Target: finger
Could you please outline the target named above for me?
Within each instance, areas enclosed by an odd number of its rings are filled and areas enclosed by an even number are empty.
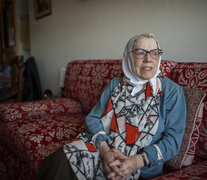
[[[127,156],[126,156],[117,150],[117,152],[114,151],[113,154],[114,152],[115,159],[127,159]]]
[[[120,170],[120,166],[122,165],[120,161],[118,160],[116,160],[111,163],[109,165],[112,171],[116,173],[117,175],[122,176],[122,172]]]
[[[107,177],[107,178],[112,179],[116,177],[116,173],[114,172],[110,172]]]
[[[114,160],[113,162],[109,163],[110,168],[111,167],[114,166],[120,166],[121,164],[120,160],[118,159]]]
[[[107,175],[110,173],[111,173],[112,170],[111,169],[105,162],[104,164],[104,169]]]
[[[126,180],[128,176],[124,176],[119,180]]]
[[[113,172],[114,172],[119,176],[123,176],[122,170],[121,172],[119,168],[120,167],[114,166],[111,167],[111,168]]]
[[[114,161],[115,159],[115,157],[113,156],[105,156],[103,159],[104,163],[108,165]]]
[[[131,174],[133,171],[132,167],[131,167],[127,165],[128,166],[124,165],[120,167],[119,171],[122,172],[124,173],[122,174]]]
[[[111,149],[111,152],[115,153],[113,154],[120,156],[118,155],[123,155],[120,151],[114,148],[115,149]]]
[[[114,148],[113,148],[110,150],[117,153],[121,153],[118,149]]]
[[[122,178],[122,176],[118,176],[118,175],[114,178],[117,180],[121,180]]]
[[[132,174],[133,170],[130,168],[126,168],[128,169],[123,170],[123,177],[127,177],[131,175],[129,174]]]

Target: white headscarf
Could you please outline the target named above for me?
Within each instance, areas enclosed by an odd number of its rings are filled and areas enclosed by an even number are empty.
[[[138,77],[135,71],[134,66],[133,60],[130,54],[131,51],[133,47],[134,43],[136,40],[137,36],[133,36],[128,42],[125,48],[124,53],[122,59],[122,67],[125,77],[124,76],[124,81],[135,87],[132,90],[131,96],[132,94],[133,96],[143,88],[143,86],[146,82],[150,82],[150,84],[153,90],[153,94],[155,94],[156,93],[157,85],[158,82],[157,82],[156,78],[160,72],[160,67],[161,57],[160,55],[159,60],[156,74],[150,79],[148,80],[144,80]],[[159,49],[160,47],[157,41],[156,40]]]

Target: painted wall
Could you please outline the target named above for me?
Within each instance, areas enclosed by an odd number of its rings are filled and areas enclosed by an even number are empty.
[[[25,59],[25,62],[30,56],[30,51],[29,49],[25,49],[23,45],[21,35],[21,31],[26,32],[22,30],[21,22],[22,18],[28,18],[29,14],[28,9],[28,1],[26,0],[18,0],[20,1],[16,1],[16,20],[17,36],[17,41],[18,55],[23,55]]]
[[[52,0],[53,4],[52,15],[43,18],[36,21],[34,15],[33,1],[29,1],[29,5],[31,44],[31,53],[36,59],[37,64],[41,80],[43,91],[47,88],[52,89],[54,93],[58,92],[59,76],[60,68],[66,66],[68,62],[76,59],[115,58],[121,58],[126,43],[133,35],[145,32],[153,32],[156,36],[164,52],[163,59],[179,61],[196,61],[207,62],[206,54],[207,46],[207,37],[206,33],[207,27],[207,0],[115,0]]]

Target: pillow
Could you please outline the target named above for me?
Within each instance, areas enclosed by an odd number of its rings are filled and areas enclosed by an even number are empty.
[[[178,66],[180,67],[176,67],[172,70],[172,74],[171,79],[175,82],[184,87],[188,87],[195,88],[203,89],[207,94],[207,80],[206,82],[207,76],[207,63],[183,63]],[[197,155],[201,158],[207,159],[207,96],[206,96],[203,102],[204,102],[204,106],[202,122],[200,129],[200,137],[197,143],[196,148],[196,155]]]
[[[23,118],[32,116],[36,115],[53,114],[62,114],[71,113],[75,114],[82,113],[81,105],[79,102],[72,99],[60,98],[54,98],[54,99],[29,102],[15,103],[8,103],[0,104],[0,120],[2,120],[5,122],[10,122],[18,120]]]
[[[186,156],[183,163],[183,166],[187,166],[191,165],[194,159],[196,151],[196,145],[199,139],[200,135],[200,128],[203,116],[203,112],[204,104],[203,102],[202,104],[199,111],[198,115],[196,119],[195,125],[191,139],[189,148]]]
[[[186,125],[184,134],[179,153],[173,158],[165,163],[166,166],[172,170],[176,170],[181,168],[182,167],[188,151],[190,145],[191,139],[195,125],[196,119],[202,103],[205,96],[205,91],[201,90],[202,89],[198,89],[183,87],[185,88],[183,88],[186,101],[187,111]]]

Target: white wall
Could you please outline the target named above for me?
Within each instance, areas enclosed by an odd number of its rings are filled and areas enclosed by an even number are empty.
[[[28,1],[26,0],[19,0],[17,1],[16,2],[16,19],[17,35],[17,41],[18,55],[23,55],[25,59],[25,62],[30,56],[30,52],[29,50],[25,50],[23,47],[23,45],[21,39],[21,18],[25,18],[24,17],[29,15],[28,8]]]
[[[56,93],[58,90],[59,71],[61,67],[65,67],[69,61],[76,59],[101,58],[121,58],[126,43],[133,35],[145,32],[153,32],[156,36],[164,52],[163,59],[168,59],[178,61],[196,61],[207,62],[206,52],[207,48],[207,0],[52,0],[53,4],[52,15],[43,18],[36,21],[34,17],[33,1],[29,1],[30,21],[31,45],[31,53],[36,59],[43,89],[50,88]]]

